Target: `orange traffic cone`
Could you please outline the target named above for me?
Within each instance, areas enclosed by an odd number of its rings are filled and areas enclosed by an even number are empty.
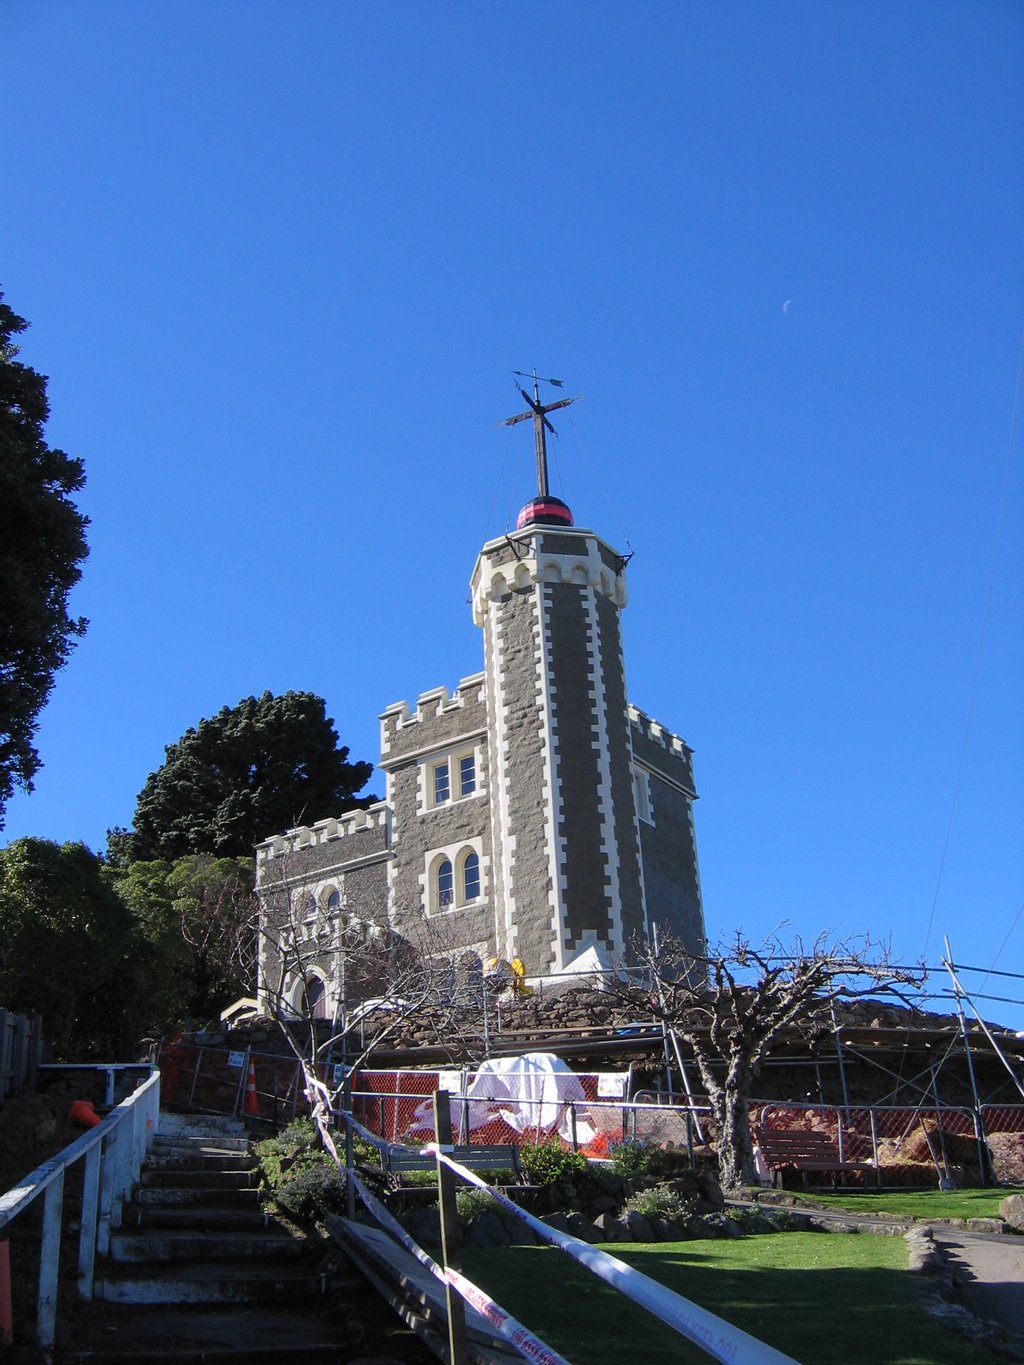
[[[258,1117],[260,1112],[256,1081],[255,1069],[253,1060],[250,1056],[248,1067],[244,1108],[246,1115]]]
[[[71,1123],[84,1128],[94,1127],[100,1124],[101,1119],[95,1112],[92,1101],[79,1099],[72,1102],[67,1118]]]

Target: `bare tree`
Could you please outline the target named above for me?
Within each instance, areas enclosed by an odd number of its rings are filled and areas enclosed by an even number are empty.
[[[873,944],[867,937],[840,942],[823,933],[807,948],[800,939],[787,946],[774,936],[755,946],[739,932],[732,941],[720,943],[704,955],[692,954],[676,939],[664,939],[656,950],[647,944],[637,945],[632,964],[610,980],[604,989],[619,1002],[662,1020],[692,1051],[716,1121],[720,1179],[728,1189],[755,1181],[753,1146],[748,1117],[753,1083],[770,1045],[784,1029],[794,1027],[809,1035],[829,1026],[832,1001],[841,996],[861,996],[921,983],[922,973],[892,964],[889,947]]]
[[[260,887],[259,943],[261,996],[298,1058],[310,1066],[341,1054],[350,1068],[362,1065],[370,1054],[413,1026],[426,1029],[439,1044],[450,1046],[473,1041],[466,1009],[484,987],[454,937],[449,915],[423,915],[398,931],[382,917],[366,913],[338,898],[322,899],[288,876],[283,864],[280,877]]]

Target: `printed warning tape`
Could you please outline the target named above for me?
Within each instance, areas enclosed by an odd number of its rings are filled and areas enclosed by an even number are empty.
[[[582,1240],[553,1228],[524,1210],[500,1191],[489,1186],[473,1172],[437,1150],[435,1143],[421,1149],[436,1156],[464,1180],[484,1190],[529,1226],[539,1235],[699,1346],[715,1359],[728,1365],[796,1365],[793,1359],[656,1282],[618,1259]]]
[[[509,1314],[484,1291],[453,1268],[442,1267],[419,1246],[393,1216],[373,1195],[355,1172],[350,1172],[351,1177],[360,1197],[370,1213],[436,1277],[443,1282],[447,1280],[466,1301],[506,1340],[526,1359],[539,1365],[571,1365],[567,1361],[521,1323]]]

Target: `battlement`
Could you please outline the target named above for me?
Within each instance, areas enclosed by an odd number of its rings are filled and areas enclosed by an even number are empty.
[[[322,820],[311,826],[299,826],[265,840],[256,847],[256,859],[258,864],[279,856],[298,853],[310,847],[375,830],[382,830],[386,833],[388,827],[389,811],[386,802],[379,802],[366,809],[348,812],[339,817]]]
[[[630,725],[643,737],[675,755],[688,765],[692,755],[692,750],[681,737],[669,731],[657,721],[630,703],[627,709]]]
[[[621,608],[625,606],[628,598],[624,572],[625,561],[595,533],[580,528],[558,529],[532,526],[500,540],[489,541],[479,555],[471,579],[471,592],[475,624],[482,627],[490,604],[527,589],[533,584],[567,584],[589,587]]]
[[[381,752],[382,760],[395,747],[407,749],[411,740],[418,746],[430,741],[423,734],[415,737],[408,731],[417,726],[429,725],[444,718],[457,719],[457,714],[468,707],[485,705],[484,676],[482,672],[460,680],[453,695],[442,685],[420,694],[414,711],[404,700],[388,706],[379,718],[381,723]]]

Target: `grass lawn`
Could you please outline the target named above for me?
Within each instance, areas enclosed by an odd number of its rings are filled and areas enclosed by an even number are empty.
[[[805,1365],[992,1365],[992,1354],[944,1331],[921,1307],[922,1279],[906,1270],[907,1254],[903,1238],[865,1235],[786,1233],[733,1240],[616,1245],[605,1248],[637,1269]],[[710,1357],[552,1247],[520,1247],[497,1250],[464,1248],[465,1273],[575,1365],[705,1365]]]
[[[932,1190],[844,1193],[818,1192],[804,1196],[793,1192],[792,1198],[798,1202],[805,1197],[816,1205],[867,1214],[886,1213],[917,1219],[999,1217],[999,1203],[1009,1195],[1024,1192],[1020,1189],[1002,1187],[997,1189],[979,1188],[948,1191]]]

